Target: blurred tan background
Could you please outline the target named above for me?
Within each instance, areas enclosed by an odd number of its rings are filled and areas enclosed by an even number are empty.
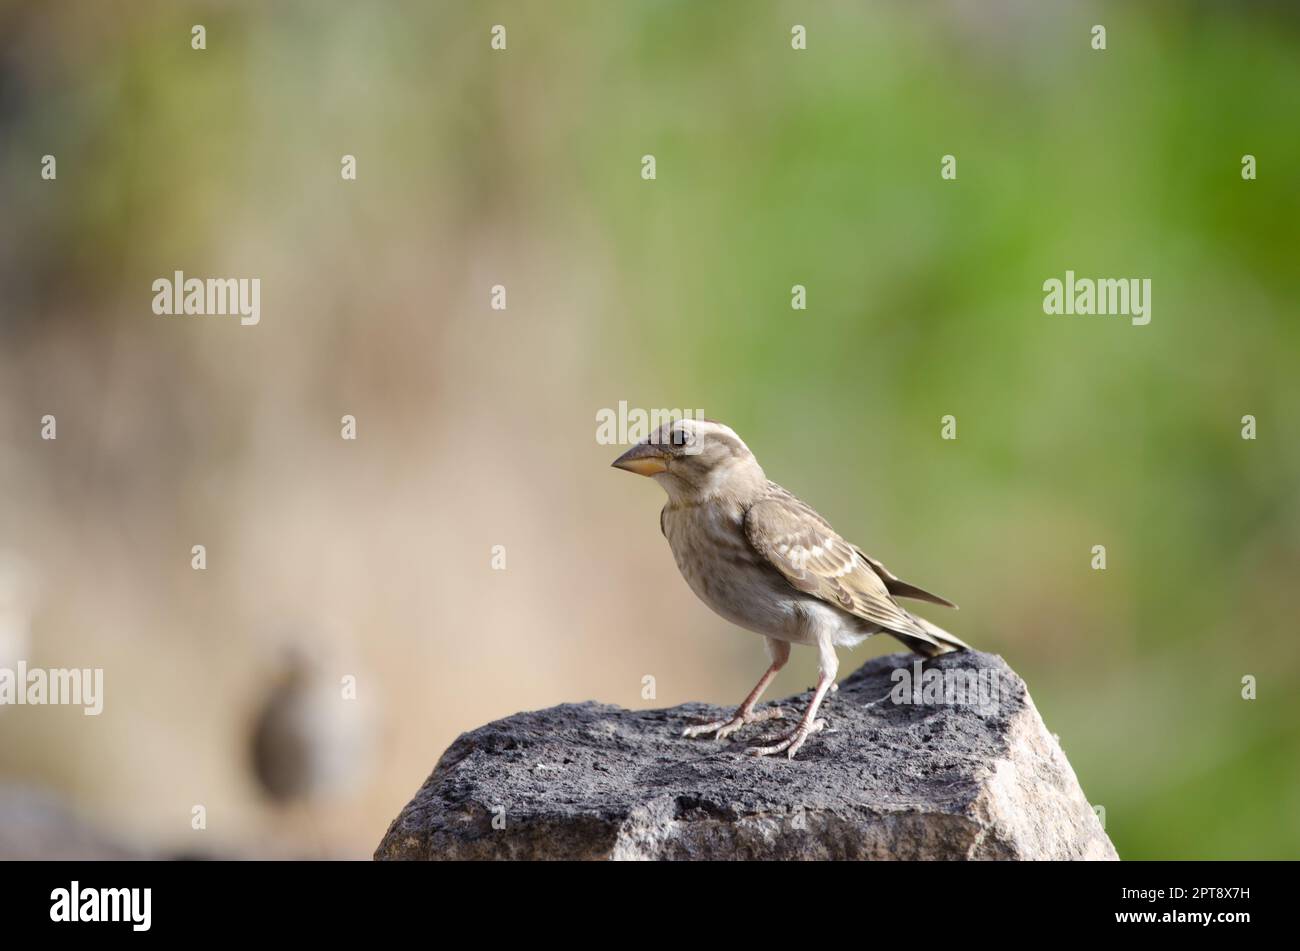
[[[935,620],[1021,671],[1125,858],[1300,856],[1300,661],[1294,584],[1300,559],[1296,248],[1300,23],[1284,5],[1120,4],[440,3],[53,3],[0,3],[0,584],[7,628],[31,665],[105,668],[105,711],[0,706],[0,783],[50,792],[107,835],[147,854],[366,856],[457,733],[517,710],[591,698],[635,707],[740,700],[766,663],[760,639],[714,617],[684,586],[658,529],[659,489],[607,468],[619,448],[596,443],[596,412],[619,405],[698,408],[734,426],[778,479],[901,575],[959,601],[962,612]],[[354,675],[358,694],[329,738],[352,764],[303,806],[269,801],[251,764],[251,732],[297,644],[329,684]],[[1088,276],[1153,278],[1153,322],[1044,316],[1041,283],[1069,269]],[[151,282],[180,268],[189,276],[261,278],[261,322],[153,315]],[[799,650],[771,694],[798,692],[814,680],[814,658]],[[841,658],[844,673],[897,645],[880,638]],[[1259,181],[1241,181],[1240,156],[1258,155]],[[940,155],[957,155],[958,181],[940,181]],[[808,51],[790,50],[791,24],[808,26]],[[1091,24],[1108,26],[1108,50],[1089,49]],[[793,283],[808,286],[808,311],[789,309]],[[1240,699],[1242,676],[1259,677],[1259,700]],[[491,285],[507,286],[508,310],[489,308]],[[939,439],[942,415],[957,416],[959,439]],[[41,155],[57,156],[57,180],[40,180]],[[496,23],[508,27],[507,51],[488,49]],[[58,440],[40,439],[42,415],[57,416]],[[1256,442],[1239,438],[1246,413],[1260,420]],[[357,156],[357,181],[340,179],[342,155]],[[357,417],[357,441],[339,438],[343,414]],[[1108,570],[1090,570],[1094,544],[1107,546]],[[657,156],[657,181],[639,177],[644,153]],[[190,49],[192,24],[206,25],[207,50]],[[191,569],[192,545],[206,545],[208,569]],[[491,569],[492,545],[506,546],[507,570]]]

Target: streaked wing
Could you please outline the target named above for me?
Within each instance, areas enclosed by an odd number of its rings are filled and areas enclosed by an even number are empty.
[[[883,580],[888,591],[895,597],[904,597],[928,602],[956,609],[959,607],[951,601],[903,580],[894,575],[879,561],[870,557],[859,549],[855,549],[859,554]]]
[[[744,529],[750,544],[797,589],[886,629],[915,635],[930,641],[930,636],[907,612],[894,602],[882,578],[853,546],[840,537],[820,515],[784,490],[774,486],[777,491],[750,507],[745,516]]]

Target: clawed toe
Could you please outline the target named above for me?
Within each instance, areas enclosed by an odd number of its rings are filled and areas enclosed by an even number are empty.
[[[736,715],[730,718],[686,727],[681,734],[685,739],[713,733],[718,741],[725,739],[743,727],[752,723],[784,718],[784,713],[778,706],[762,711]],[[746,751],[749,755],[760,756],[776,755],[784,752],[788,758],[793,758],[805,743],[809,736],[826,728],[828,722],[824,719],[818,719],[810,723],[802,723],[792,731],[778,738],[769,745],[749,747]]]
[[[680,735],[684,738],[691,738],[719,730],[728,725],[730,721],[726,720],[719,720],[706,723],[686,727]]]
[[[745,725],[745,721],[741,718],[734,718],[715,732],[714,740],[722,741]]]
[[[774,707],[763,711],[753,712],[744,715],[738,714],[729,719],[713,721],[708,723],[689,726],[682,731],[682,737],[687,738],[695,737],[715,732],[715,739],[720,741],[725,739],[742,727],[751,723],[783,718],[784,714],[780,707]]]
[[[746,752],[751,755],[758,756],[765,756],[778,754],[784,751],[791,760],[804,744],[809,736],[826,728],[827,720],[819,719],[810,724],[802,724],[794,730],[779,739],[773,744],[766,746],[749,747]]]

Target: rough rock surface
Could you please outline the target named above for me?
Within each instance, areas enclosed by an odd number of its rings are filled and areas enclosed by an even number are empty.
[[[446,751],[425,783],[389,827],[375,859],[1108,859],[1118,858],[1055,738],[1047,731],[1021,679],[997,656],[971,651],[926,661],[915,704],[894,702],[913,688],[896,671],[916,672],[917,655],[896,654],[871,660],[842,683],[821,708],[830,728],[812,736],[795,759],[745,755],[754,740],[789,728],[810,697],[808,692],[780,703],[788,719],[749,725],[725,741],[680,738],[683,726],[731,713],[729,708],[692,703],[669,709],[636,711],[590,702],[516,714],[461,735]],[[925,693],[926,683],[944,677],[952,689],[971,675],[983,678],[984,694]]]

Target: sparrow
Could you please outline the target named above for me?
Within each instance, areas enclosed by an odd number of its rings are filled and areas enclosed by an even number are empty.
[[[783,487],[769,480],[751,450],[730,427],[711,420],[682,419],[667,423],[612,462],[613,467],[655,479],[668,495],[659,521],[678,568],[692,591],[716,613],[736,625],[765,636],[771,665],[730,718],[685,728],[683,737],[713,734],[720,741],[750,723],[783,718],[779,708],[755,713],[755,704],[788,660],[792,643],[811,646],[818,650],[819,678],[811,700],[797,727],[769,744],[751,747],[746,751],[760,757],[784,752],[792,759],[810,736],[827,725],[816,715],[838,672],[837,646],[853,647],[875,634],[885,632],[926,657],[969,648],[962,640],[902,607],[895,598],[908,598],[956,608],[954,603],[898,578],[881,563],[841,537],[822,516]]]

